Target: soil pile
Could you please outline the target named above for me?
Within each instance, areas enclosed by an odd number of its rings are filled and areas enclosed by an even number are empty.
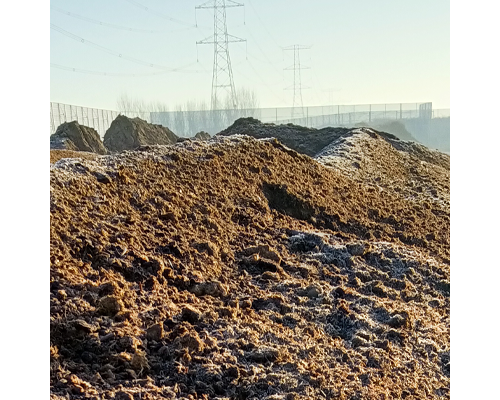
[[[195,139],[202,140],[209,140],[211,137],[212,136],[208,133],[204,131],[201,131],[197,133],[196,134],[194,137]]]
[[[349,132],[352,129],[346,128],[337,128],[329,127],[321,129],[309,128],[291,124],[283,125],[276,125],[272,123],[263,123],[252,117],[242,118],[235,121],[231,126],[217,134],[220,136],[228,136],[237,134],[242,135],[248,135],[258,139],[274,137],[279,141],[292,149],[304,154],[314,157],[320,151],[334,140],[339,137]]]
[[[104,136],[104,144],[109,151],[118,152],[125,150],[132,150],[144,145],[167,145],[176,143],[178,137],[169,129],[163,126],[149,123],[139,118],[129,118],[120,114],[112,123]]]
[[[135,151],[88,160],[61,160],[51,166],[51,398],[136,399],[432,399],[449,398],[450,349],[449,344],[449,216],[437,203],[419,203],[350,178],[272,140],[219,136],[207,142],[188,141],[171,146],[146,146]]]
[[[417,143],[391,139],[380,135],[380,132],[367,128],[354,129],[347,135],[338,138],[316,155],[315,159],[326,166],[342,172],[356,181],[362,182],[376,188],[386,190],[422,204],[429,202],[449,213],[450,175],[450,156],[440,152],[429,149]]]
[[[252,118],[240,118],[230,127],[217,135],[226,136],[236,132],[258,138],[267,138],[274,137],[294,150],[313,157],[324,165],[340,171],[354,179],[380,189],[388,190],[407,199],[418,201],[429,201],[440,205],[449,212],[450,156],[435,150],[430,149],[416,142],[401,140],[394,135],[369,128],[327,128],[319,129],[307,128],[290,124],[286,125],[266,124]]]
[[[94,129],[80,124],[76,121],[66,122],[60,125],[54,134],[50,136],[50,148],[52,149],[89,152],[100,154],[107,154],[107,151],[103,144],[97,131]]]

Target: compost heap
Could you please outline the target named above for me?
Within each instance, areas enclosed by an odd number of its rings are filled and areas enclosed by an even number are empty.
[[[258,139],[239,135],[202,141],[187,141],[171,146],[149,146],[108,156],[96,156],[96,160],[62,159],[51,165],[50,323],[51,327],[50,366],[51,398],[134,399],[449,399],[450,352],[449,213],[442,201],[418,201],[390,188],[390,183],[400,180],[386,176],[384,189],[365,174],[349,178],[351,165],[333,166],[343,156],[330,151],[329,167],[272,139]],[[399,169],[385,168],[384,174],[400,174]],[[368,141],[362,130],[354,137]]]

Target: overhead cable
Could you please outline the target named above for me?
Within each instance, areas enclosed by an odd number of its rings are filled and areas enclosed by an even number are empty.
[[[187,70],[185,69],[197,63],[195,62],[180,67],[169,70],[146,73],[113,73],[98,71],[87,70],[83,69],[64,66],[53,63],[50,64],[51,67],[72,72],[84,73],[86,74],[106,76],[131,77],[140,77],[158,75],[176,72],[191,73],[203,73],[206,71],[198,70]]]
[[[196,27],[196,25],[191,23],[186,22],[176,19],[157,11],[153,10],[146,6],[145,6],[138,2],[134,0],[124,0],[152,14],[165,19],[184,25],[191,27]]]
[[[52,9],[65,15],[85,21],[99,25],[108,27],[132,32],[147,33],[163,33],[176,32],[184,30],[191,29],[191,27],[183,28],[172,30],[150,30],[134,28],[104,22],[83,16],[61,9],[51,5],[51,9]]]
[[[162,69],[167,70],[172,70],[172,68],[165,66],[147,62],[121,53],[116,52],[112,50],[87,40],[71,33],[61,28],[56,25],[51,23],[51,29],[52,29],[70,38],[83,44],[86,44],[107,53],[126,60],[139,64],[148,66],[154,68]]]

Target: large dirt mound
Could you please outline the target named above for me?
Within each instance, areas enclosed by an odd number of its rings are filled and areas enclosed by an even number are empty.
[[[313,157],[326,166],[333,168],[358,181],[369,184],[374,187],[391,191],[393,194],[417,201],[430,201],[442,206],[449,211],[449,200],[450,156],[435,150],[430,149],[416,142],[401,140],[394,135],[369,128],[329,128],[319,129],[307,128],[290,124],[286,125],[277,125],[264,123],[252,118],[242,118],[217,135],[226,136],[235,133],[246,134],[258,138],[276,138],[283,143],[299,152]]]
[[[104,144],[106,148],[113,152],[119,152],[125,150],[132,150],[145,145],[167,145],[176,143],[178,137],[169,129],[163,126],[149,123],[139,118],[129,118],[123,115],[119,115],[113,122],[105,134],[104,139]]]
[[[218,137],[208,142],[190,141],[171,146],[142,147],[137,151],[90,160],[61,160],[51,166],[51,392],[53,398],[180,399],[428,399],[449,398],[449,215],[434,203],[421,204],[356,181],[274,141],[239,137]]]
[[[50,145],[51,149],[76,151],[93,152],[99,154],[107,154],[107,151],[103,144],[97,131],[94,129],[80,124],[76,121],[66,122],[60,125],[54,134],[50,136]]]

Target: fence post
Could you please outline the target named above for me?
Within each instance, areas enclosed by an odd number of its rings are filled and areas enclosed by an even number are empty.
[[[53,111],[53,103],[50,103],[50,109],[51,125],[51,134],[55,133],[55,127]]]

